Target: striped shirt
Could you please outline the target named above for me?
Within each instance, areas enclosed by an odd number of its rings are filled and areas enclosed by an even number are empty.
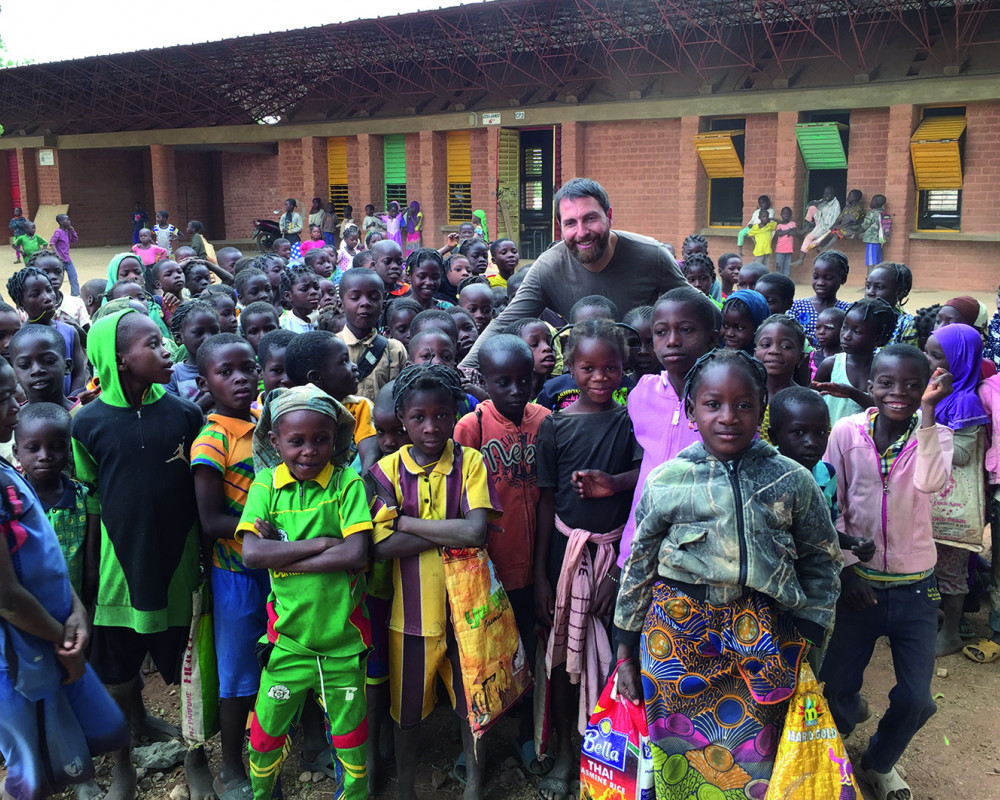
[[[226,512],[237,518],[241,517],[246,503],[247,495],[254,478],[254,470],[252,454],[252,438],[256,423],[212,413],[191,447],[191,463],[192,471],[199,466],[206,466],[223,474],[223,488]],[[241,572],[246,571],[242,559],[242,544],[235,539],[216,539],[213,546],[213,566],[230,571]]]
[[[482,456],[478,450],[449,441],[438,461],[429,472],[416,463],[411,453],[412,445],[405,445],[400,450],[381,459],[369,473],[379,490],[373,508],[376,543],[388,539],[393,533],[393,520],[384,511],[386,504],[382,498],[394,498],[400,515],[424,519],[461,519],[474,509],[488,509],[491,520],[498,517],[501,509]],[[445,580],[440,548],[433,547],[418,554],[393,560],[393,597],[389,628],[406,634],[436,637],[445,635],[447,619]]]

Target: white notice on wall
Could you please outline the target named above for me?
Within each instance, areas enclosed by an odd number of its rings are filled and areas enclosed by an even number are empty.
[[[482,113],[482,125],[501,125],[501,112]]]
[[[39,159],[39,164],[42,166],[52,166],[55,164],[54,151],[51,149],[40,149],[38,153]]]

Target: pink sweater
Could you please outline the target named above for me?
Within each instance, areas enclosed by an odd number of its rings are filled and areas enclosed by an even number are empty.
[[[841,419],[833,427],[824,459],[835,467],[837,482],[837,501],[841,512],[836,524],[837,529],[853,536],[868,536],[875,540],[876,554],[866,566],[882,572],[897,574],[912,574],[933,568],[936,562],[936,550],[931,531],[931,497],[945,487],[951,473],[953,453],[953,432],[941,424],[926,428],[918,427],[891,467],[887,481],[883,484],[877,448],[868,433],[870,416],[876,409],[869,410]],[[844,554],[845,564],[857,564],[858,560],[848,549]]]
[[[994,419],[995,415],[1000,411],[1000,375],[993,375],[981,383],[978,390],[979,397],[991,421],[988,427],[989,434],[985,459],[985,467],[987,475],[987,480],[990,485],[1000,485],[1000,427]]]

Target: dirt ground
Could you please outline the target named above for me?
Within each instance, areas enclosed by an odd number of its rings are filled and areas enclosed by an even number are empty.
[[[913,791],[913,800],[952,800],[968,798],[979,800],[1000,800],[1000,719],[995,698],[1000,697],[1000,662],[981,666],[957,654],[938,660],[938,667],[947,670],[947,676],[934,678],[932,688],[938,707],[937,713],[917,735],[899,764]],[[452,710],[440,706],[425,725],[425,745],[418,774],[418,790],[422,800],[459,800],[462,789],[449,774],[460,747]],[[484,740],[487,756],[486,800],[532,800],[536,795],[534,780],[525,778],[519,761],[513,759],[513,738],[516,728],[511,720],[502,720]],[[886,641],[881,641],[866,675],[864,691],[876,716],[847,739],[848,752],[856,764],[888,703],[887,695],[894,683],[892,661]],[[282,770],[282,784],[286,800],[334,800],[334,785],[328,778],[317,783],[300,783],[299,748],[295,742]],[[166,687],[155,674],[148,679],[145,697],[150,710],[176,723],[178,717],[177,688]],[[138,800],[167,800],[175,787],[184,785],[182,768],[143,776]],[[969,618],[978,634],[988,633],[986,607]],[[99,761],[97,782],[106,787],[110,781],[110,762],[106,757]],[[219,747],[217,738],[206,747],[214,769],[218,767]],[[395,783],[391,781],[381,799],[395,797]],[[73,792],[64,792],[60,800],[73,800]],[[867,799],[874,796],[861,784]]]

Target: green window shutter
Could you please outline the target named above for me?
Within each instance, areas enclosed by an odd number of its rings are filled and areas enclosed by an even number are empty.
[[[796,135],[804,164],[808,170],[829,169],[846,169],[848,165],[841,134],[849,128],[842,123],[834,122],[819,122],[796,124]]]
[[[384,136],[384,168],[386,184],[406,184],[406,165],[405,134],[394,134]]]

